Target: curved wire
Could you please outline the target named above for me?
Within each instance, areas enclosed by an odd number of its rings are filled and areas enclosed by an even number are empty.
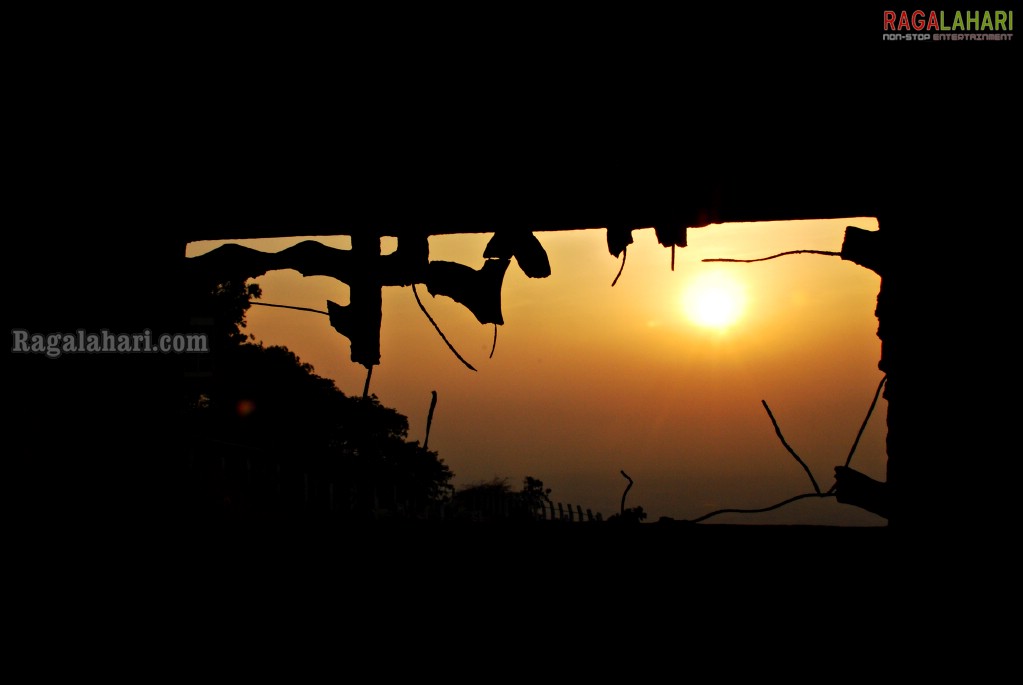
[[[428,312],[420,299],[416,288],[416,284],[412,283],[412,290],[419,307],[433,326],[441,338],[454,355],[468,368],[473,371],[477,370],[460,355],[454,347],[447,339],[437,324]]]
[[[735,259],[721,258],[703,259],[702,262],[726,262],[749,263],[765,261],[784,256],[799,254],[815,254],[829,256],[841,256],[840,252],[814,250],[795,250],[779,253],[768,257],[753,259]]]

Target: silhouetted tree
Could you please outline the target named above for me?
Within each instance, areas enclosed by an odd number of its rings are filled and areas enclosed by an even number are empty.
[[[524,479],[523,488],[520,496],[524,505],[527,509],[535,514],[539,512],[544,505],[550,503],[551,488],[544,488],[544,484],[541,480],[528,476]]]
[[[459,489],[452,495],[453,517],[487,521],[508,518],[508,509],[511,505],[511,491],[506,479],[495,477],[491,481],[474,483]]]
[[[423,449],[418,442],[408,442],[408,419],[395,410],[381,405],[376,396],[350,398],[286,347],[261,345],[243,332],[250,299],[261,295],[258,285],[228,281],[192,291],[191,309],[212,320],[212,374],[194,379],[186,406],[186,422],[198,451],[207,456],[231,456],[244,461],[243,479],[247,485],[233,488],[243,492],[248,506],[258,499],[265,510],[269,491],[280,492],[290,487],[308,503],[311,491],[335,509],[358,517],[375,515],[383,510],[394,516],[421,516],[450,497],[452,473],[435,452]],[[236,510],[242,495],[237,492],[224,496]]]
[[[541,480],[528,476],[524,479],[522,491],[513,491],[505,478],[495,478],[490,481],[471,484],[457,491],[452,498],[456,516],[481,520],[514,520],[518,521],[533,520],[537,518],[542,504],[549,501],[550,488],[545,488]]]

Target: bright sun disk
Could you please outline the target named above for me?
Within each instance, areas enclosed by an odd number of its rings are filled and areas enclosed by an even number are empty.
[[[721,272],[709,272],[694,279],[683,291],[681,301],[683,312],[692,322],[702,327],[723,330],[736,323],[743,313],[746,298],[743,288],[733,277]]]

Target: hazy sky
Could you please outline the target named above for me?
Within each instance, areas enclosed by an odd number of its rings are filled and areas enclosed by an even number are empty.
[[[789,443],[808,465],[824,491],[833,484],[833,466],[844,463],[881,378],[875,307],[880,278],[869,270],[833,256],[795,255],[760,263],[701,263],[702,258],[755,258],[796,249],[840,251],[846,225],[877,230],[875,218],[724,224],[688,230],[689,247],[676,250],[674,272],[670,250],[659,245],[652,229],[636,230],[619,283],[611,287],[621,262],[609,254],[603,228],[536,234],[550,256],[552,276],[529,280],[513,261],[506,274],[503,292],[503,320],[492,359],[493,326],[481,324],[460,304],[417,287],[423,303],[455,348],[478,370],[468,370],[449,350],[417,306],[410,286],[384,288],[380,365],[374,368],[370,392],[409,418],[411,440],[423,440],[432,389],[439,397],[429,444],[455,473],[455,487],[500,477],[518,490],[525,475],[542,479],[555,500],[608,516],[617,512],[627,482],[619,472],[624,469],[634,481],[626,506],[642,506],[651,522],[663,516],[687,520],[721,508],[760,508],[813,490],[806,473],[780,443],[760,400],[767,401]],[[268,345],[285,345],[349,395],[361,395],[367,370],[349,359],[349,342],[332,329],[326,315],[252,306],[246,330]],[[717,516],[710,523],[884,525],[884,519],[829,498],[804,500],[765,514]],[[290,270],[272,272],[258,279],[265,302],[324,309],[328,299],[347,305],[348,286],[326,277],[304,277]],[[850,464],[875,479],[885,480],[885,401],[881,399]],[[480,268],[489,234],[431,237],[429,257]],[[258,249],[276,252],[302,238],[236,241]],[[189,244],[188,257],[209,251],[221,241]],[[317,239],[340,249],[350,247],[348,237]],[[738,306],[734,320],[713,322]],[[395,240],[384,238],[384,253],[394,250]]]

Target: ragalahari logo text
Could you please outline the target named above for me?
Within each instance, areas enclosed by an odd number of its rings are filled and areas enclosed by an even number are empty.
[[[974,11],[958,10],[954,11],[917,9],[909,11],[883,10],[883,26],[882,39],[888,41],[1011,41],[1013,37],[1013,10]]]

